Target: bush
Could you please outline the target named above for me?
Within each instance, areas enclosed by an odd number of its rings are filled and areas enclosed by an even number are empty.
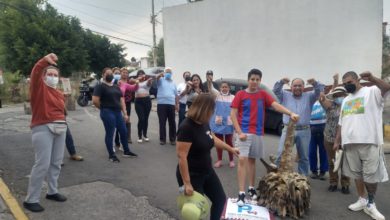
[[[27,92],[26,83],[24,77],[18,72],[13,73],[9,72],[4,72],[3,75],[4,84],[0,85],[0,99],[2,99],[3,103],[8,103],[12,102],[16,103],[21,102],[27,99]]]

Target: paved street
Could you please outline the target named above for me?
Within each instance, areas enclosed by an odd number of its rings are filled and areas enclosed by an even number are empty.
[[[160,219],[179,218],[179,213],[176,207],[176,198],[178,191],[175,175],[177,160],[175,147],[170,145],[160,146],[158,139],[158,123],[156,111],[151,113],[149,123],[149,134],[150,142],[141,144],[136,143],[131,146],[133,151],[139,154],[139,159],[124,158],[119,154],[120,164],[109,162],[104,143],[104,129],[97,110],[91,107],[81,108],[77,106],[77,110],[69,112],[68,121],[77,147],[76,149],[86,160],[82,162],[70,161],[66,152],[59,182],[60,190],[70,199],[62,204],[55,203],[42,199],[42,205],[46,208],[45,212],[38,214],[26,213],[30,218],[39,220],[52,219]],[[28,178],[34,159],[34,154],[31,144],[31,136],[29,126],[29,116],[23,114],[23,110],[21,106],[0,109],[0,175],[21,204],[26,194]],[[348,205],[357,199],[354,186],[350,187],[353,194],[346,196],[340,193],[330,193],[326,191],[328,185],[326,181],[315,180],[311,181],[312,189],[312,207],[305,219],[350,219],[357,220],[370,218],[362,212],[354,213],[347,210]],[[236,169],[230,168],[226,165],[216,170],[228,196],[235,197],[237,193]],[[379,185],[377,200],[377,207],[386,217],[390,218],[390,210],[387,205],[390,200],[390,182]],[[266,154],[275,153],[277,148],[279,137],[268,133],[265,137]],[[136,140],[136,117],[133,105],[132,108],[133,140]],[[259,177],[265,174],[264,168],[258,162],[257,171]],[[390,155],[386,155],[387,161],[390,161]],[[214,150],[213,157],[217,157]]]

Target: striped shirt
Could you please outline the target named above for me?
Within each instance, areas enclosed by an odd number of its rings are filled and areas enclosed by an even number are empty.
[[[247,133],[251,134],[262,135],[264,134],[264,123],[265,109],[271,106],[274,101],[275,101],[273,97],[264,90],[260,90],[254,93],[250,93],[245,90],[240,90],[236,95],[232,103],[231,107],[237,109],[238,109],[238,122],[240,126],[243,133]]]

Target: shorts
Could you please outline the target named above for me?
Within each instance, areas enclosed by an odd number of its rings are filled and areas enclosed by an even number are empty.
[[[264,154],[263,143],[263,136],[259,136],[259,135],[244,133],[247,135],[247,139],[245,141],[241,141],[238,137],[238,135],[236,135],[235,146],[239,149],[240,153],[240,157],[245,157],[258,159],[262,158]]]
[[[363,179],[364,182],[369,183],[373,183],[384,182],[388,180],[388,175],[387,171],[382,147],[377,145],[369,144],[345,144],[344,147],[342,171],[344,175],[356,179]]]

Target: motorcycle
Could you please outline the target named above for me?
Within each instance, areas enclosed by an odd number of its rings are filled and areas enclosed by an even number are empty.
[[[89,101],[93,100],[92,99],[92,92],[90,88],[88,80],[82,80],[81,82],[80,89],[79,87],[80,94],[77,100],[77,103],[82,107],[84,107],[88,105]]]

